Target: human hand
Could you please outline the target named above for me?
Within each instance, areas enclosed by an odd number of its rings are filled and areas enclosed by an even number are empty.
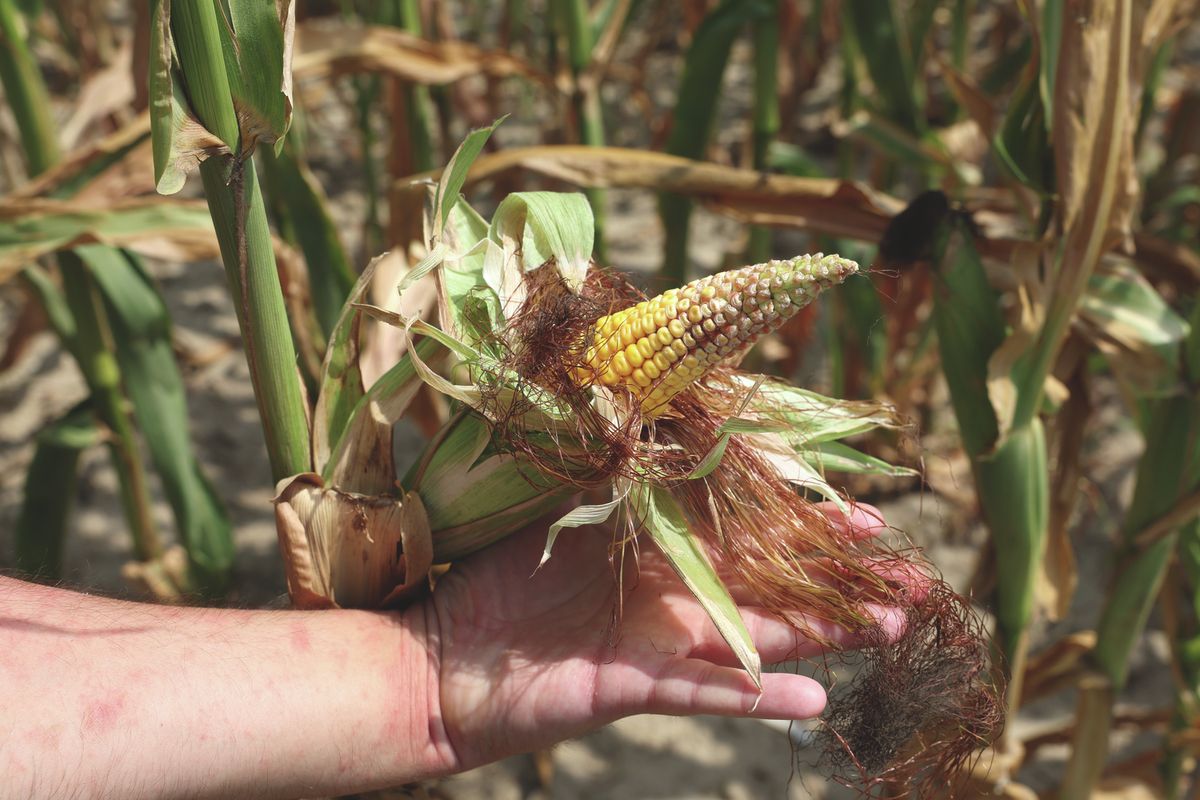
[[[444,765],[437,772],[451,773],[571,738],[625,716],[642,713],[682,715],[713,714],[785,719],[812,718],[823,712],[825,689],[811,678],[784,673],[763,673],[761,695],[703,610],[653,545],[642,543],[637,565],[625,566],[625,600],[619,605],[616,569],[609,560],[610,535],[596,529],[570,530],[560,537],[547,564],[531,576],[545,544],[546,525],[538,523],[452,568],[426,602],[406,613],[422,615],[436,709],[430,709],[430,732]],[[756,604],[748,594],[734,587],[732,592],[765,665],[818,654],[822,648]],[[847,519],[830,503],[821,508],[848,536],[876,536],[885,526],[877,509],[860,505]],[[855,645],[847,633],[819,621],[810,621],[810,627],[845,647]],[[899,629],[899,616],[881,607],[877,612],[884,626]]]

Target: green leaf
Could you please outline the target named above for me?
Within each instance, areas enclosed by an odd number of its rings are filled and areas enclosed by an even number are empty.
[[[298,155],[294,142],[286,142],[277,154],[270,151],[262,153],[267,195],[277,220],[286,223],[278,226],[287,232],[287,239],[298,245],[303,254],[308,276],[313,307],[322,331],[327,338],[337,323],[345,301],[357,278],[338,233],[337,226],[328,211],[328,201],[315,177]]]
[[[999,437],[999,423],[987,389],[989,359],[1005,339],[1005,324],[1000,312],[996,295],[989,284],[971,235],[960,222],[952,218],[939,232],[936,246],[936,262],[933,317],[937,331],[942,364],[965,449],[970,456],[980,455],[993,445]]]
[[[106,208],[91,208],[58,201],[24,201],[0,206],[0,283],[30,261],[79,244],[98,241],[113,245],[132,245],[141,240],[173,236],[194,237],[199,234],[211,237],[212,221],[202,203],[165,201],[160,198],[139,199],[117,202]]]
[[[1115,373],[1135,396],[1145,397],[1166,394],[1178,390],[1182,384],[1182,368],[1181,347],[1189,332],[1189,324],[1173,310],[1139,271],[1129,262],[1111,260],[1102,264],[1092,276],[1079,308],[1079,322],[1097,343]]]
[[[68,530],[69,515],[75,496],[78,459],[83,450],[102,441],[90,403],[86,401],[43,429],[37,436],[37,446],[26,474],[23,502],[14,528],[15,566],[23,574],[45,580],[59,580],[62,576],[63,549]]]
[[[251,155],[260,140],[267,143],[280,143],[291,122],[292,106],[291,59],[295,9],[292,0],[279,3],[260,0],[226,0],[230,25],[221,25],[220,31],[230,89],[238,114],[241,139],[239,146],[243,156]]]
[[[1062,36],[1063,15],[1066,10],[1063,0],[1045,0],[1041,4],[1041,18],[1038,27],[1040,49],[1039,68],[1039,90],[1046,115],[1046,130],[1053,130],[1053,116],[1055,87]]]
[[[135,416],[177,522],[179,533],[197,577],[209,592],[218,593],[228,581],[234,555],[231,523],[214,489],[202,471],[191,447],[189,417],[185,391],[172,348],[170,318],[158,292],[134,255],[100,245],[84,245],[74,251],[87,265],[107,304],[118,363]]]
[[[890,120],[913,133],[919,133],[924,128],[923,97],[916,75],[914,50],[924,42],[910,42],[908,29],[901,25],[896,10],[894,0],[851,0],[845,4],[845,18],[857,41],[858,47],[879,97],[879,107]],[[927,21],[922,24],[923,14],[912,15],[917,28],[928,27]]]
[[[771,16],[774,3],[749,0],[724,0],[707,14],[696,30],[685,58],[683,73],[673,115],[673,125],[665,148],[667,153],[697,160],[702,159],[713,130],[724,72],[735,40],[752,20]],[[691,200],[677,194],[662,194],[659,201],[666,237],[663,274],[672,286],[686,283],[688,267],[687,245]]]
[[[668,490],[646,484],[636,484],[630,495],[631,505],[647,532],[687,587],[704,609],[755,684],[761,689],[761,660],[735,602],[721,581],[706,552],[703,542],[689,528],[682,511]]]
[[[152,0],[151,10],[149,83],[150,117],[156,189],[160,194],[171,195],[181,190],[190,171],[210,153],[229,152],[228,146],[218,137],[207,130],[192,113],[178,73],[174,67],[172,34],[170,24],[170,0]]]
[[[433,240],[440,240],[442,230],[446,225],[451,213],[457,202],[471,165],[477,157],[494,131],[508,116],[504,115],[489,126],[473,130],[467,135],[443,170],[435,195]]]
[[[993,148],[1001,164],[1019,181],[1030,188],[1042,193],[1050,192],[1052,177],[1051,162],[1052,154],[1047,131],[1048,127],[1045,108],[1039,88],[1039,73],[1035,62],[1027,65],[1020,82],[1009,102],[1005,117],[993,141]]]
[[[841,442],[821,442],[816,448],[799,450],[798,454],[811,466],[819,472],[830,471],[858,474],[871,474],[892,477],[909,477],[919,475],[917,471],[906,467],[893,465],[876,457],[861,452]]]

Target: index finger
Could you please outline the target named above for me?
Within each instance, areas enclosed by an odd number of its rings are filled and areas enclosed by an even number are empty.
[[[828,501],[815,504],[835,527],[845,532],[853,539],[865,539],[880,535],[889,528],[880,510],[873,505],[851,501],[848,514],[844,512],[835,504]]]

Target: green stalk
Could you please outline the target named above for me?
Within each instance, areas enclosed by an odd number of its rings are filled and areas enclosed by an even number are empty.
[[[1177,738],[1194,727],[1200,715],[1200,519],[1181,526],[1178,537],[1177,550],[1179,565],[1179,587],[1172,598],[1177,604],[1179,618],[1173,636],[1173,659],[1181,681],[1177,689],[1176,707],[1167,737],[1166,750],[1162,771],[1164,776],[1164,796],[1170,800],[1181,800],[1185,795],[1191,774],[1189,763],[1192,759],[1189,746]]]
[[[1049,513],[1049,495],[1046,444],[1041,420],[1036,417],[1009,432],[1002,441],[996,415],[987,392],[987,361],[1005,339],[1005,323],[968,229],[962,221],[952,218],[942,226],[937,245],[934,321],[937,331],[942,365],[965,450],[970,458],[982,511],[990,530],[997,557],[996,615],[998,640],[1008,673],[1007,702],[1011,719],[1017,708],[1028,650],[1028,627],[1033,605],[1033,591],[1044,551]]]
[[[75,358],[88,384],[97,413],[110,431],[109,447],[118,476],[121,502],[129,523],[137,557],[146,560],[157,557],[162,551],[153,517],[145,470],[133,431],[127,403],[121,389],[121,376],[112,348],[112,338],[104,308],[85,265],[71,252],[59,256],[67,308],[73,318],[74,336],[63,342]],[[26,154],[30,175],[37,175],[53,166],[61,157],[50,112],[49,95],[18,24],[18,12],[12,0],[0,0],[0,80],[14,112]]]
[[[432,170],[435,165],[431,133],[433,117],[429,89],[421,85],[406,84],[403,88],[405,115],[413,173]],[[399,0],[399,27],[419,37],[423,32],[418,0]]]
[[[274,478],[278,480],[310,469],[311,463],[307,405],[302,396],[295,354],[272,245],[265,209],[253,162],[226,156],[210,158],[201,164],[200,171],[239,321]],[[171,21],[177,51],[193,108],[206,127],[239,153],[239,133],[219,36],[217,9],[214,3],[181,3],[174,8]]]
[[[754,47],[754,71],[753,168],[758,171],[766,171],[768,167],[768,151],[780,128],[780,116],[777,80],[779,35],[778,3],[772,2],[776,13],[756,21],[753,27]],[[759,263],[769,260],[772,250],[772,233],[770,228],[756,225],[751,227],[747,259],[748,263]]]
[[[152,514],[146,470],[135,437],[128,403],[122,391],[120,370],[116,359],[111,329],[97,288],[83,261],[71,251],[59,255],[65,295],[76,324],[76,334],[71,349],[91,390],[98,414],[111,433],[109,447],[117,474],[121,501],[130,524],[136,557],[143,562],[161,557],[162,548]]]
[[[0,0],[0,81],[3,85],[7,101],[17,123],[30,174],[37,175],[53,166],[61,157],[56,135],[56,126],[51,113],[52,107],[41,75],[25,41],[26,32],[19,23],[20,17],[13,0]]]
[[[314,312],[323,334],[328,337],[337,323],[344,303],[355,282],[355,274],[337,231],[337,227],[327,209],[327,201],[318,183],[304,162],[297,139],[291,136],[277,155],[270,147],[261,151],[262,165],[273,217],[282,236],[291,243],[298,246],[305,258]]]
[[[1143,632],[1151,610],[1161,588],[1179,537],[1176,529],[1148,544],[1137,541],[1141,533],[1173,509],[1180,499],[1200,488],[1200,398],[1192,391],[1174,396],[1146,401],[1142,417],[1146,448],[1139,462],[1133,499],[1122,524],[1122,541],[1114,557],[1117,568],[1097,631],[1097,642],[1091,657],[1099,679],[1092,682],[1091,691],[1081,690],[1076,730],[1091,732],[1087,738],[1077,733],[1062,798],[1089,798],[1106,761],[1111,720],[1111,701],[1127,684],[1130,654]],[[1191,385],[1200,374],[1200,303],[1190,318],[1191,330],[1185,344],[1186,384]]]
[[[687,53],[666,153],[696,160],[702,159],[714,127],[721,83],[734,41],[747,24],[763,15],[762,4],[738,0],[723,0],[699,25]],[[692,200],[676,194],[662,193],[658,201],[665,234],[664,258],[661,274],[664,283],[674,287],[686,283],[689,277],[688,242]]]
[[[594,76],[587,74],[594,45],[592,29],[588,19],[588,9],[586,0],[559,0],[559,18],[565,30],[568,49],[568,59],[574,81],[572,102],[581,142],[589,146],[602,147],[605,143],[604,125],[598,87]],[[595,254],[602,262],[605,257],[604,234],[606,216],[605,211],[606,194],[603,189],[588,188],[586,193],[593,212],[595,231]]]

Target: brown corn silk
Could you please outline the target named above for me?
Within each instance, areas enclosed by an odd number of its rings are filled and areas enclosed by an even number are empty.
[[[728,578],[747,588],[758,604],[836,652],[839,646],[821,631],[831,623],[854,633],[864,647],[844,660],[859,663],[856,679],[832,694],[825,729],[827,759],[839,780],[857,788],[906,785],[923,795],[951,785],[998,730],[1000,705],[987,668],[987,648],[974,611],[909,550],[895,549],[879,539],[844,535],[774,467],[754,435],[729,437],[718,465],[702,478],[689,479],[722,438],[721,423],[734,416],[765,421],[785,421],[787,408],[772,408],[764,393],[748,404],[749,382],[731,366],[764,334],[776,329],[824,289],[851,276],[858,266],[840,257],[817,255],[729,271],[646,300],[617,274],[593,268],[578,294],[570,292],[551,261],[526,275],[528,298],[504,330],[493,334],[491,345],[506,353],[507,376],[478,376],[487,396],[496,399],[516,381],[534,392],[506,391],[492,414],[501,441],[543,473],[584,488],[608,485],[619,479],[653,483],[670,490]],[[525,425],[535,401],[519,399],[545,392],[570,413],[560,414],[569,430],[549,433]],[[879,603],[898,608],[908,624],[898,639],[888,640],[871,609]],[[644,366],[669,350],[674,356],[651,377]]]

